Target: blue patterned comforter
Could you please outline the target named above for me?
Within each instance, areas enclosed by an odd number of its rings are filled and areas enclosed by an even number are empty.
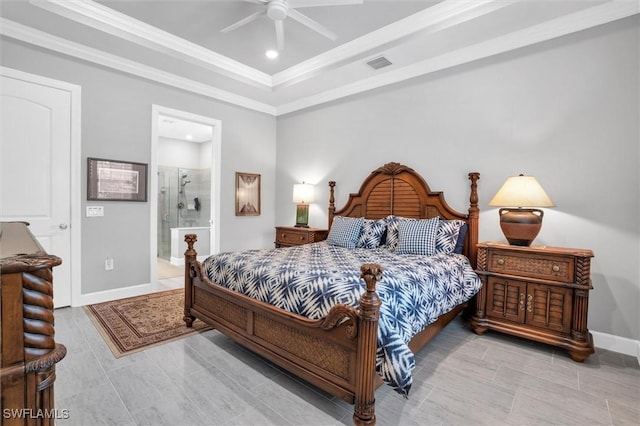
[[[481,288],[481,282],[465,256],[457,254],[437,254],[432,256],[412,255],[398,255],[386,249],[347,249],[320,242],[312,244],[276,249],[252,250],[211,256],[203,263],[206,273],[213,282],[285,310],[313,319],[323,318],[335,304],[345,304],[357,307],[359,299],[366,287],[360,276],[360,266],[364,263],[377,263],[383,267],[382,280],[377,283],[376,290],[382,302],[379,325],[376,369],[385,382],[403,395],[408,395],[412,382],[412,371],[415,365],[415,357],[407,345],[412,337],[453,307],[470,299]]]

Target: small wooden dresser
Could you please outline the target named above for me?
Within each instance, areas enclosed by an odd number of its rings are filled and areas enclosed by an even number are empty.
[[[484,284],[476,298],[476,312],[471,321],[474,332],[481,334],[490,329],[557,346],[566,349],[573,360],[581,362],[594,352],[592,337],[587,327],[589,292],[592,288],[590,276],[590,262],[593,255],[592,250],[537,246],[527,247],[515,246],[504,243],[478,243],[477,271]]]
[[[275,228],[276,230],[275,246],[276,248],[293,246],[316,242],[322,241],[326,239],[328,235],[328,230],[308,227],[279,226]]]
[[[68,413],[54,409],[53,384],[55,380],[55,366],[66,354],[66,348],[54,341],[54,328],[52,268],[60,264],[62,259],[46,253],[30,232],[27,224],[20,222],[0,222],[0,377],[2,425],[53,425],[56,418],[64,418]]]

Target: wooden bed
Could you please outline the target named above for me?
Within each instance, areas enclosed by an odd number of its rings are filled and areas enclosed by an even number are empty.
[[[380,301],[375,291],[376,282],[381,279],[383,272],[377,264],[366,264],[361,266],[361,275],[368,288],[359,301],[359,309],[343,305],[334,306],[325,318],[312,320],[274,307],[212,283],[206,275],[194,249],[195,235],[189,234],[184,237],[188,247],[185,253],[185,323],[190,327],[196,318],[205,322],[249,349],[314,385],[354,405],[353,421],[357,425],[372,425],[376,423],[374,391],[382,382],[375,372],[375,362]],[[443,219],[458,219],[466,221],[468,226],[463,252],[475,267],[479,215],[477,189],[478,173],[469,173],[471,191],[468,213],[457,212],[447,204],[442,192],[432,192],[424,179],[411,168],[397,163],[388,163],[374,171],[364,180],[358,193],[351,193],[345,206],[336,211],[334,194],[335,182],[330,182],[329,228],[335,216],[364,217],[370,219],[384,218],[391,214],[411,218],[429,218],[439,216]],[[454,308],[413,338],[409,345],[414,354],[418,351],[465,308],[466,304]]]

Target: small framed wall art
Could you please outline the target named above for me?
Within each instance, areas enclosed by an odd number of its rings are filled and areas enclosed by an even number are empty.
[[[236,216],[256,216],[260,215],[261,189],[261,178],[260,174],[236,172],[236,204],[235,212]]]
[[[88,158],[87,169],[87,200],[92,201],[147,201],[147,164],[123,161],[92,158]]]

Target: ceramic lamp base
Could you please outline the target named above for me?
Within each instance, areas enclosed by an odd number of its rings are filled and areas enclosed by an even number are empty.
[[[296,223],[295,227],[303,227],[308,228],[309,206],[308,204],[299,204],[297,205],[296,216]]]
[[[501,208],[499,211],[501,229],[508,242],[512,245],[519,246],[530,246],[538,234],[541,228],[543,215],[543,211],[536,209],[515,209]]]

